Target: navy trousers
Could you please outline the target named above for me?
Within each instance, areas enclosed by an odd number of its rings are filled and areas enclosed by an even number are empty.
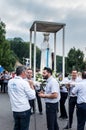
[[[78,118],[77,122],[78,120],[77,126],[77,130],[84,130],[86,119],[86,103],[80,103],[82,104],[78,104],[77,107],[77,120]]]
[[[68,117],[67,114],[65,106],[66,98],[67,100],[68,93],[64,92],[61,92],[60,107],[60,114],[61,112],[60,117],[63,118],[67,118]]]
[[[47,126],[48,130],[59,130],[59,129],[57,121],[57,115],[58,103],[46,103],[46,114],[47,122]]]
[[[69,119],[68,123],[69,127],[73,127],[72,126],[73,119],[74,109],[77,104],[77,97],[70,97],[69,100]]]
[[[41,98],[39,97],[37,92],[36,91],[36,95],[38,106],[39,111],[41,114],[42,110],[42,105]]]
[[[14,126],[14,130],[29,130],[29,124],[30,120],[31,110],[26,110],[28,111],[20,112],[13,112],[14,122],[15,122]]]

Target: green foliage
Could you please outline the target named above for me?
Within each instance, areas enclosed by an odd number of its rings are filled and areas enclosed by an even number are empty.
[[[40,67],[41,57],[41,52],[39,48],[37,46],[36,51],[36,66],[39,70]]]
[[[85,68],[85,64],[83,60],[84,59],[84,55],[82,51],[79,50],[81,49],[77,49],[77,51],[74,47],[72,48],[71,48],[68,54],[67,63],[67,67],[69,72],[70,72],[74,69],[78,69],[76,70],[81,71]]]
[[[0,44],[3,44],[1,43],[5,40],[5,36],[6,32],[5,29],[5,25],[0,19]]]
[[[5,39],[5,33],[6,33],[5,29],[5,25],[1,20],[0,23],[0,65],[2,65],[6,70],[10,71],[14,69],[14,66],[16,59],[13,53],[14,52],[10,50],[10,46],[9,42]]]
[[[15,54],[16,54],[19,59],[19,62],[23,63],[23,57],[28,58],[29,56],[29,43],[25,42],[20,38],[15,38],[12,40],[10,40],[11,50],[13,50]]]
[[[10,71],[14,69],[15,61],[16,63],[16,58],[14,56],[13,51],[10,50],[10,45],[7,41],[3,41],[5,42],[0,46],[0,63],[6,70]]]
[[[56,56],[56,66],[57,64],[56,68],[57,72],[62,72],[62,56]]]
[[[20,62],[23,64],[23,58],[29,58],[29,54],[30,52],[29,47],[30,49],[30,43],[29,42],[25,42],[20,38],[15,38],[11,40],[10,39],[11,50],[13,50],[13,51],[17,56],[18,57]],[[36,49],[36,68],[40,69],[38,68],[40,68],[40,64],[41,52],[39,48],[37,46]],[[32,69],[33,67],[34,61],[33,63],[34,59],[34,44],[32,44]]]

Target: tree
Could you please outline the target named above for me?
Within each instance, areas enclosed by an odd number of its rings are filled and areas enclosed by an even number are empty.
[[[14,54],[12,50],[10,50],[10,45],[7,41],[3,41],[5,42],[3,43],[1,48],[0,49],[0,63],[6,70],[10,71],[14,70],[14,66],[16,61],[16,56],[14,56]]]
[[[5,29],[5,25],[1,20],[0,23],[0,65],[2,65],[6,70],[10,71],[14,69],[15,61],[16,63],[16,58],[12,50],[10,50],[10,45],[8,41],[6,40],[5,36],[6,32]]]
[[[78,69],[76,70],[81,71],[85,68],[85,64],[83,60],[84,59],[84,55],[82,51],[80,51],[80,49],[75,50],[77,49],[73,47],[74,48],[71,48],[68,54],[68,56],[66,60],[67,60],[67,68],[70,73],[72,70],[73,69]]]
[[[16,38],[18,37],[15,38],[11,40],[10,39],[11,48],[17,56],[18,57],[20,62],[23,63],[23,58],[29,58],[30,49],[29,51],[30,47],[30,43],[29,42],[25,42],[20,38]],[[41,52],[39,48],[37,46],[36,48],[36,66],[39,70],[40,66],[40,64]],[[32,44],[32,69],[33,67],[33,63],[34,65],[33,59],[34,61],[34,44]]]
[[[62,56],[56,56],[56,66],[57,64],[56,68],[57,72],[62,72]]]
[[[6,32],[5,29],[5,25],[0,19],[0,44],[5,40],[5,36]]]
[[[13,50],[13,51],[19,59],[19,63],[20,61],[23,65],[23,58],[26,57],[24,58],[29,58],[29,43],[28,42],[24,42],[21,38],[16,38],[18,37],[15,38],[11,40],[10,41],[11,50]]]

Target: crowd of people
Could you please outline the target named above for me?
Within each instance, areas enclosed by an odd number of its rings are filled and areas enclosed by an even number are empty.
[[[12,75],[7,71],[2,71],[4,72],[0,73],[0,83],[1,89],[1,93],[6,93],[8,88],[8,82],[12,77]]]
[[[47,80],[46,81],[46,85],[44,91],[42,90],[40,90],[40,85],[36,82],[34,81],[33,76],[33,72],[31,68],[28,69],[24,66],[19,66],[16,70],[15,75],[10,75],[7,71],[0,75],[0,78],[1,92],[6,92],[6,88],[8,88],[8,92],[10,99],[12,109],[13,113],[14,121],[14,130],[29,130],[29,126],[30,118],[31,114],[35,114],[35,100],[37,99],[39,114],[43,115],[43,109],[42,105],[41,98],[44,98],[46,109],[46,113],[47,129],[50,130],[60,130],[59,128],[59,124],[57,118],[65,120],[66,119],[68,119],[68,121],[66,125],[63,129],[65,130],[70,129],[72,128],[73,118],[73,116],[75,108],[76,108],[77,121],[77,130],[84,130],[86,119],[86,71],[83,71],[82,74],[77,72],[77,70],[73,70],[71,73],[71,77],[70,80],[67,74],[65,74],[65,79],[61,79],[63,80],[59,82],[58,81],[54,76],[53,78],[53,72],[51,68],[45,67],[44,68],[42,73],[43,79]],[[68,100],[68,112],[66,109],[65,105],[67,98]],[[58,110],[60,114],[59,118],[58,116]]]

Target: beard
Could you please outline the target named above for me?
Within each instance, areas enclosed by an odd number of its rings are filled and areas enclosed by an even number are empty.
[[[43,79],[47,79],[46,80],[48,79],[48,75],[44,76],[43,75]]]

